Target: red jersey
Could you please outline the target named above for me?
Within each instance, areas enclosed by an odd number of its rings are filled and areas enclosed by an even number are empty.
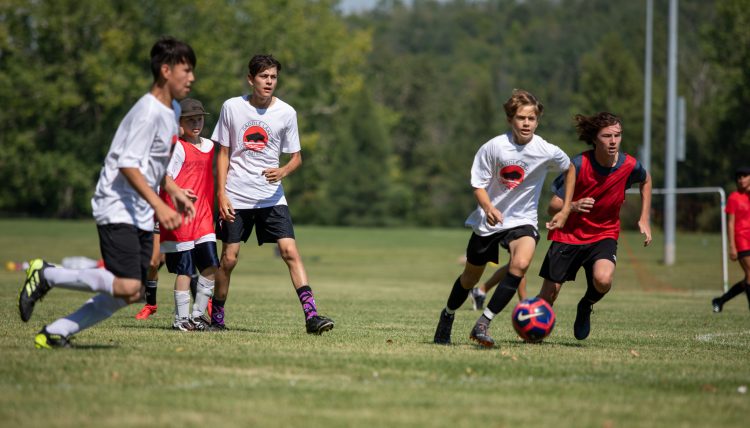
[[[735,245],[738,252],[746,251],[750,250],[750,194],[734,191],[729,195],[725,211],[728,214],[732,214],[735,218],[734,231]]]
[[[594,198],[595,202],[590,213],[571,212],[564,227],[560,229],[554,229],[548,233],[548,240],[570,244],[588,244],[609,238],[617,240],[619,236],[620,226],[620,210],[625,198],[625,191],[635,182],[644,182],[647,175],[645,170],[637,160],[631,156],[621,152],[617,164],[611,168],[604,167],[598,164],[594,157],[594,151],[590,150],[574,157],[572,161],[576,168],[576,178],[573,201],[588,197]],[[555,193],[564,198],[564,182],[562,176],[555,181]]]
[[[176,146],[166,173],[173,178],[177,185],[184,189],[192,189],[197,196],[195,203],[195,219],[188,223],[183,222],[181,226],[174,230],[161,230],[161,246],[162,252],[174,252],[190,250],[197,244],[210,241],[215,241],[213,210],[214,200],[214,186],[213,169],[214,147],[213,141],[201,138],[201,145],[197,146],[180,139]],[[174,204],[163,189],[159,195],[170,207],[174,208]]]

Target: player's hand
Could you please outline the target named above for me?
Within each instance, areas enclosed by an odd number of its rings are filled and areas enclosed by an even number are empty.
[[[556,213],[550,221],[545,224],[546,228],[549,230],[559,229],[563,228],[567,220],[569,213],[561,212]]]
[[[595,201],[592,197],[586,197],[571,203],[571,210],[574,212],[579,212],[586,213],[590,212],[594,205]]]
[[[738,257],[738,253],[736,249],[737,248],[730,248],[729,251],[729,256],[731,261],[737,261]]]
[[[159,222],[160,228],[164,228],[168,230],[173,230],[180,226],[182,220],[182,216],[176,211],[170,208],[167,204],[162,204],[155,209],[155,215],[158,222]]]
[[[644,246],[644,247],[649,245],[652,241],[652,238],[650,225],[648,221],[639,221],[638,224],[640,231],[640,233],[645,235]]]
[[[228,198],[223,192],[217,195],[219,211],[220,216],[224,221],[233,222],[235,219],[235,211],[231,203]]]
[[[198,198],[197,194],[191,189],[183,189],[183,193],[193,202],[195,202]]]
[[[497,224],[503,224],[503,215],[498,209],[493,206],[489,210],[485,211],[487,223],[491,226],[495,226]]]
[[[193,194],[194,197],[196,195],[189,189],[180,189],[181,191],[177,192],[173,195],[170,195],[178,212],[185,215],[188,222],[192,221],[195,216],[195,207],[193,203],[194,198],[192,201],[189,195],[188,197],[188,192]]]
[[[270,168],[263,170],[261,174],[266,178],[269,183],[276,183],[281,181],[285,177],[284,172],[282,168]]]

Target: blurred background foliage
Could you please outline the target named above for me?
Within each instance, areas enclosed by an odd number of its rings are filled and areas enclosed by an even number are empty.
[[[297,109],[304,155],[304,166],[284,182],[296,222],[329,225],[376,226],[459,226],[475,205],[468,179],[473,156],[480,145],[508,128],[501,105],[515,87],[533,91],[547,107],[537,134],[562,147],[571,157],[587,148],[575,138],[572,115],[609,110],[624,118],[624,150],[637,156],[642,143],[645,1],[573,0],[380,1],[376,7],[353,14],[342,13],[337,1],[171,0],[0,0],[0,183],[0,215],[9,216],[84,217],[90,214],[89,202],[100,166],[119,122],[132,105],[151,86],[148,51],[158,36],[171,35],[191,43],[198,57],[193,95],[210,111],[204,135],[209,137],[224,99],[247,92],[246,64],[254,53],[272,53],[284,64],[277,95]],[[750,0],[680,0],[678,93],[687,99],[687,159],[678,166],[678,187],[718,186],[734,190],[732,172],[740,163],[750,164],[750,125]],[[667,27],[667,0],[655,0],[652,160],[655,187],[663,186]],[[679,227],[717,230],[717,201],[707,197],[679,201]],[[654,222],[659,225],[660,198],[656,198]]]

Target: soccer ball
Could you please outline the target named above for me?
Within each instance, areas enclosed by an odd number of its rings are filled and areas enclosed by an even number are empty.
[[[543,299],[538,297],[524,300],[517,304],[512,313],[512,323],[514,328],[518,334],[524,341],[533,343],[540,342],[552,332],[555,324],[555,314],[551,306],[548,302]]]

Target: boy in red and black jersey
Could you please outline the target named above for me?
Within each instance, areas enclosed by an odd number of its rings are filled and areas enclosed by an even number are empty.
[[[589,336],[590,328],[590,316],[593,304],[599,301],[611,288],[616,264],[617,241],[620,229],[620,210],[625,198],[625,191],[635,183],[639,183],[641,198],[641,213],[638,225],[641,233],[645,235],[644,246],[649,245],[651,238],[649,220],[652,188],[650,175],[635,158],[619,150],[622,139],[622,121],[612,113],[602,112],[592,116],[576,115],[578,139],[592,145],[593,149],[576,156],[571,160],[576,169],[576,178],[571,207],[571,212],[564,227],[549,231],[548,238],[552,242],[539,273],[544,280],[540,296],[552,304],[556,299],[563,282],[575,279],[577,271],[583,266],[587,280],[587,291],[578,304],[576,319],[574,325],[574,336],[581,341]],[[554,194],[550,203],[550,215],[561,209],[565,192],[560,176],[553,184]]]

